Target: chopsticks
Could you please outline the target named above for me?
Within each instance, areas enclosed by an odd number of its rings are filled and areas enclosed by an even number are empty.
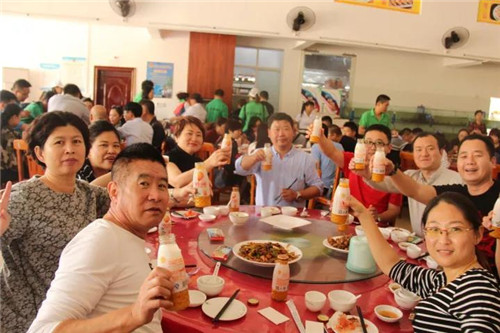
[[[217,323],[221,317],[238,294],[240,290],[241,289],[237,289],[229,299],[224,305],[214,318],[212,319],[212,323]]]
[[[279,201],[277,202],[281,201],[282,197],[281,193],[273,199],[275,200],[273,201]],[[285,189],[289,189],[297,182],[298,178],[294,178],[296,179]]]
[[[357,311],[360,321],[363,332],[363,333],[367,333],[366,324],[365,324],[362,312],[359,306],[356,306]]]
[[[429,255],[429,254],[428,252],[424,252],[423,254],[416,258],[415,259],[415,260],[419,260]]]

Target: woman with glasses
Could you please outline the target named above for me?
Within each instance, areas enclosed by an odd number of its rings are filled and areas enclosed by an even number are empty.
[[[347,203],[361,222],[374,258],[381,270],[402,287],[419,295],[422,299],[416,307],[413,327],[415,332],[500,332],[500,291],[498,282],[478,253],[476,246],[483,236],[483,228],[476,208],[470,200],[461,194],[450,192],[445,192],[430,201],[423,214],[422,220],[427,250],[431,256],[442,267],[441,271],[425,268],[403,261],[383,237],[367,208],[351,196]]]

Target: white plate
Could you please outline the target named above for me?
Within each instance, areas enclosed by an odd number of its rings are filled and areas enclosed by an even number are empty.
[[[189,307],[197,307],[201,305],[205,302],[207,298],[206,294],[198,290],[189,290],[189,296],[190,302]]]
[[[202,214],[198,215],[198,217],[201,221],[206,222],[211,222],[215,220],[216,218],[216,216],[211,214]]]
[[[335,330],[334,327],[337,323],[335,319],[336,316],[338,312],[336,312],[330,319],[328,323],[327,322],[327,327],[331,328],[334,333],[362,333],[363,331],[361,327],[361,326],[353,330]],[[368,333],[378,333],[379,331],[377,327],[370,321],[365,318],[364,319],[364,320],[366,327]],[[359,318],[358,316],[348,315],[347,314],[347,318]]]
[[[307,220],[300,218],[291,216],[281,215],[274,215],[276,216],[271,216],[259,219],[264,222],[278,228],[283,229],[289,230],[311,224],[311,222]]]
[[[270,240],[251,240],[247,241],[241,242],[233,246],[232,250],[235,256],[244,261],[261,267],[274,267],[276,263],[267,263],[252,261],[247,259],[243,257],[239,254],[239,249],[244,245],[251,242],[256,243],[266,243],[270,242],[274,243],[278,243],[284,247],[290,252],[294,252],[298,256],[296,259],[289,261],[289,264],[292,264],[298,261],[302,258],[303,254],[301,250],[295,246],[287,243],[274,241]]]
[[[245,316],[247,312],[247,308],[240,300],[234,299],[226,310],[220,318],[219,321],[229,321],[236,320]],[[215,317],[229,299],[229,297],[218,297],[207,300],[202,306],[202,310],[208,317],[213,318]]]
[[[334,247],[328,242],[328,238],[323,240],[323,245],[328,248],[334,251],[347,254],[349,252],[348,249],[346,250],[341,249]],[[336,236],[332,238],[339,238],[343,236],[341,236]]]
[[[198,217],[199,213],[195,211],[193,211],[197,214],[193,216],[186,216],[184,215],[188,212],[185,210],[182,210],[178,211],[171,211],[171,216],[173,216],[179,218],[188,219],[192,219]]]

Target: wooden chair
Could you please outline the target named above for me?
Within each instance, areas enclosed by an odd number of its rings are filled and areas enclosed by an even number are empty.
[[[206,142],[204,142],[201,149],[196,153],[197,156],[203,160],[206,160],[215,150],[215,148],[213,144]]]
[[[255,175],[251,174],[253,175],[248,176],[250,177],[250,205],[255,205],[255,201],[256,185],[256,179]]]
[[[27,142],[21,139],[13,141],[13,146],[16,152],[17,165],[18,169],[18,180],[21,181],[25,179],[24,174],[24,166],[26,161],[28,169],[29,179],[35,175],[44,175],[44,169],[36,161],[32,156],[27,154],[28,147]],[[23,157],[26,157],[25,161]]]
[[[492,169],[492,176],[493,180],[496,180],[497,179],[500,172],[500,164],[496,164]]]
[[[418,169],[414,161],[413,153],[401,151],[400,153],[400,157],[401,161],[400,168],[403,172],[404,171],[411,169]]]
[[[317,198],[310,199],[308,205],[308,209],[314,209],[317,203],[329,207],[331,204],[331,200],[333,200],[333,197],[336,189],[339,183],[341,172],[341,168],[337,166],[332,186],[332,194],[331,199],[321,196],[315,197]]]

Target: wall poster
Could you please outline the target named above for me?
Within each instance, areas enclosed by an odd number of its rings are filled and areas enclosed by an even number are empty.
[[[407,13],[420,14],[421,4],[421,0],[334,0],[337,2],[347,3],[372,7],[399,11]]]
[[[154,82],[154,97],[159,98],[172,98],[173,86],[173,71],[174,65],[173,63],[153,62],[147,62],[147,79]]]
[[[500,24],[500,0],[479,0],[478,16],[477,21],[479,22],[483,22],[496,24]]]

